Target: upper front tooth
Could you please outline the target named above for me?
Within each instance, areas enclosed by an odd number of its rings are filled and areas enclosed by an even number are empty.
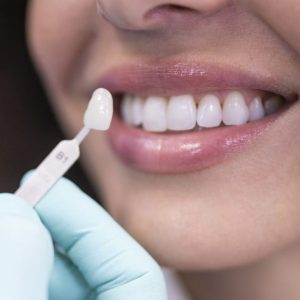
[[[175,96],[170,98],[167,110],[167,125],[168,129],[173,130],[188,130],[193,129],[196,125],[196,105],[193,96],[187,95],[182,95],[180,96]]]
[[[267,115],[271,114],[277,111],[281,106],[283,102],[282,98],[278,96],[274,96],[265,101],[265,110]]]
[[[213,127],[217,127],[221,124],[222,120],[222,109],[220,103],[219,98],[214,95],[210,94],[212,95],[207,95],[201,99],[201,100],[198,107],[197,118],[197,122],[200,127],[209,128]]]
[[[223,121],[225,125],[241,125],[247,123],[249,119],[249,110],[245,102],[245,100],[242,94],[241,93],[236,91],[237,92],[232,92],[227,95],[224,102],[223,109]]]
[[[132,105],[133,97],[129,95],[126,95],[122,101],[121,104],[121,112],[122,116],[127,124],[132,124]]]
[[[143,104],[143,100],[139,97],[134,97],[131,107],[131,117],[132,125],[137,126],[141,125],[142,123],[142,118]]]
[[[264,108],[262,103],[262,99],[259,97],[257,97],[250,103],[249,108],[249,119],[250,121],[254,121],[259,120],[263,118],[265,114]]]
[[[143,110],[143,117],[142,115],[143,122],[143,126],[144,130],[149,131],[158,132],[162,132],[167,130],[167,120],[166,115],[167,105],[167,101],[165,98],[159,97],[148,97],[145,102]]]

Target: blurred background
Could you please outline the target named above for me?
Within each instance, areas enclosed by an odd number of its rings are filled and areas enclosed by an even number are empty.
[[[25,26],[26,0],[1,0],[0,9],[0,36],[1,40],[0,53],[0,145],[0,192],[11,192],[15,191],[24,172],[35,167],[63,137],[62,133],[57,125],[38,77],[31,62],[27,49],[25,37]],[[87,192],[94,197],[93,190],[89,184],[85,174],[77,163],[69,172],[67,176],[78,184]]]

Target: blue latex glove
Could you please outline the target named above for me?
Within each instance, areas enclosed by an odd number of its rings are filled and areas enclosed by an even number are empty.
[[[61,254],[56,251],[54,267],[50,282],[50,300],[81,300],[85,299],[102,300],[166,300],[166,294],[164,280],[160,268],[147,252],[135,241],[94,201],[77,188],[74,184],[65,179],[61,179],[35,208],[44,224],[48,229],[54,241],[66,255]],[[2,294],[0,285],[0,299],[31,300],[47,299],[40,294],[45,293],[45,284],[49,271],[52,250],[49,237],[41,225],[33,210],[23,203],[31,217],[31,222],[36,231],[41,233],[37,234],[40,246],[34,250],[35,255],[25,255],[19,259],[26,260],[26,266],[36,265],[37,269],[24,269],[22,263],[19,268],[15,263],[14,270],[10,272],[12,277],[20,275],[37,278],[36,285],[31,288],[36,291],[40,289],[40,293],[30,297],[9,298]],[[12,200],[19,204],[23,202],[11,195],[2,195],[3,202],[0,206],[4,216],[12,217],[6,211],[7,203]],[[32,231],[28,231],[24,236],[21,226],[15,236],[15,241],[26,241],[32,237]],[[5,277],[5,272],[11,267],[7,263],[4,270],[0,264],[0,276]],[[0,256],[14,260],[9,251]],[[0,233],[9,236],[9,230],[6,226]],[[25,288],[26,284],[20,283],[20,287]],[[7,244],[11,241],[4,240]],[[14,286],[19,288],[19,283]],[[41,258],[36,260],[36,256]]]
[[[11,300],[44,300],[48,299],[48,295],[47,288],[54,257],[54,251],[50,235],[44,227],[35,211],[26,203],[12,194],[0,194],[0,299]]]

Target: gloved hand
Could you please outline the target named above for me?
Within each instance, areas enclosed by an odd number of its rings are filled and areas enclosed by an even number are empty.
[[[13,300],[19,300],[23,299],[28,300],[44,300],[48,299],[48,283],[53,263],[54,255],[54,251],[50,235],[41,222],[37,214],[27,203],[15,196],[10,194],[0,194],[0,299]]]
[[[49,231],[57,247],[62,250],[63,254],[56,251],[55,256],[54,268],[51,276],[49,288],[49,300],[81,300],[85,299],[102,300],[166,300],[166,295],[164,281],[160,268],[147,252],[123,230],[108,214],[104,209],[81,191],[72,183],[66,179],[61,179],[35,208],[42,221]],[[51,265],[53,249],[51,248],[50,239],[33,210],[25,203],[13,195],[4,194],[0,198],[0,224],[0,251],[3,252],[3,242],[6,246],[0,260],[0,284],[5,283],[7,288],[0,287],[0,299],[29,300],[45,300],[47,278]],[[15,218],[14,222],[18,230],[14,235],[13,242],[10,238],[10,230],[7,224],[2,225],[6,219],[10,220]],[[27,249],[22,246],[21,253],[9,252],[14,248],[19,249],[23,243],[31,245]],[[16,213],[9,209],[10,203],[15,203]],[[13,295],[11,289],[20,290],[13,298],[6,295]],[[23,223],[29,223],[28,227],[23,228]],[[20,219],[22,225],[18,226]],[[14,260],[19,259],[19,264]],[[13,262],[13,268],[9,265]],[[28,288],[33,291],[29,293]],[[28,296],[24,291],[28,291]]]

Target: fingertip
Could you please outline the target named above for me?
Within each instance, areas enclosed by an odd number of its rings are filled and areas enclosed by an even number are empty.
[[[53,251],[52,240],[49,233],[41,222],[37,213],[21,198],[12,194],[4,194],[0,194],[0,238],[2,247],[2,251],[4,246],[8,249],[11,247],[12,251],[20,251],[24,252],[24,256],[29,255],[33,255],[33,253],[41,254],[42,255],[46,253],[50,259]]]
[[[48,281],[51,273],[54,257],[54,249],[50,235],[40,222],[38,223],[23,215],[16,214],[0,216],[0,237],[1,253],[0,260],[1,270],[0,274],[1,292],[8,295],[15,294],[14,289],[18,287],[16,294],[23,293],[22,297],[6,297],[5,299],[46,299],[38,296],[43,294],[47,289]],[[37,298],[28,297],[30,295],[38,295]],[[25,276],[18,276],[22,274]]]
[[[64,210],[67,214],[70,210],[74,210],[76,208],[80,209],[83,203],[89,202],[95,202],[86,194],[73,182],[66,178],[63,177],[57,181],[57,182],[49,191],[43,198],[35,207],[39,214],[48,213],[52,209],[57,211],[59,209]]]
[[[32,168],[31,170],[27,171],[23,176],[20,181],[20,185],[23,185],[31,176],[34,171]]]
[[[34,220],[35,221],[39,221],[39,218],[35,211],[31,208],[29,204],[19,197],[13,194],[6,193],[2,193],[1,195],[0,193],[0,215],[15,215]]]

